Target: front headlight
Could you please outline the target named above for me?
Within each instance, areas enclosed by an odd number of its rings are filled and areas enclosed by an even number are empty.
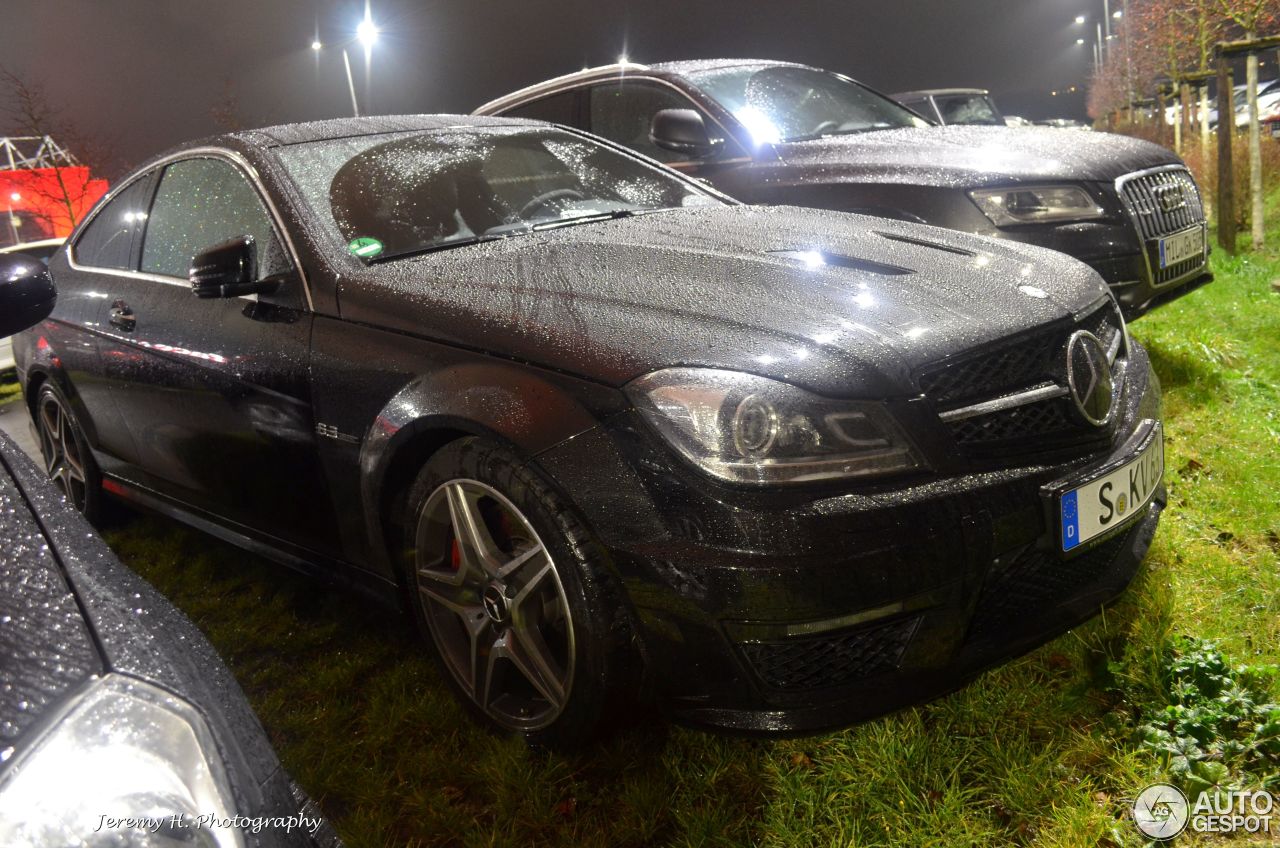
[[[759,484],[792,483],[886,474],[920,467],[918,456],[889,413],[879,403],[828,399],[778,381],[732,371],[674,367],[641,377],[627,387],[628,396],[652,426],[686,458],[713,476],[726,481]]]
[[[970,197],[986,216],[997,226],[1004,226],[1020,224],[1077,221],[1104,217],[1104,211],[1085,190],[1077,186],[1026,186],[970,191]]]
[[[150,684],[113,674],[98,680],[36,744],[11,766],[0,785],[0,844],[7,846],[74,845],[87,847],[126,845],[153,848],[160,846],[243,847],[241,832],[225,824],[233,816],[229,784],[207,725],[189,704]]]

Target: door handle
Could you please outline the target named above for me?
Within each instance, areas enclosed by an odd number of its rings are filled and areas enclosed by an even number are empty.
[[[111,324],[125,330],[133,330],[136,324],[136,317],[130,307],[122,300],[116,300],[111,307],[109,320]]]

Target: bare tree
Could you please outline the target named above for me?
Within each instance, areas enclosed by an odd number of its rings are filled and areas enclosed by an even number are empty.
[[[27,81],[5,68],[0,66],[0,119],[19,135],[38,139],[55,138],[65,150],[74,151],[74,158],[53,162],[54,167],[39,170],[43,179],[33,179],[25,184],[25,190],[35,195],[37,202],[30,206],[32,217],[44,223],[50,232],[69,231],[88,210],[105,188],[105,182],[92,174],[109,172],[113,168],[114,158],[109,145],[99,142],[64,117],[52,104],[41,86]]]

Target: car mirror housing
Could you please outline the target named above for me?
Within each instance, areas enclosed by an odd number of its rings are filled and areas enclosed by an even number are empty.
[[[665,109],[657,111],[651,122],[650,141],[660,148],[687,155],[693,158],[703,158],[713,153],[722,142],[710,138],[704,121],[700,113],[692,109]]]
[[[193,294],[199,299],[228,298],[273,291],[279,286],[279,279],[257,280],[257,245],[252,235],[244,235],[208,248],[193,257],[188,275]]]
[[[19,253],[0,257],[0,338],[10,336],[35,324],[47,317],[53,310],[56,300],[56,290],[46,265],[41,260]]]

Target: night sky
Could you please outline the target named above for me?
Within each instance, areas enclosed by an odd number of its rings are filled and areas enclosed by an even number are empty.
[[[1091,62],[1090,44],[1076,45],[1077,36],[1091,36],[1093,25],[1074,25],[1077,13],[1101,18],[1102,0],[851,0],[755,2],[751,0],[633,0],[414,2],[407,0],[372,0],[371,15],[382,31],[367,76],[363,48],[352,43],[350,54],[363,113],[466,112],[490,98],[555,75],[614,60],[623,52],[636,62],[733,56],[792,60],[840,71],[886,92],[931,87],[970,86],[990,88],[1004,112],[1029,117],[1084,117],[1083,85]],[[89,135],[114,145],[124,166],[181,141],[219,131],[211,110],[214,102],[233,102],[238,122],[250,126],[349,115],[350,103],[339,48],[363,16],[363,3],[295,0],[210,0],[206,3],[117,0],[4,0],[4,23],[0,31],[0,64],[26,81],[42,85],[52,100]],[[317,27],[326,49],[318,55],[309,48]]]

